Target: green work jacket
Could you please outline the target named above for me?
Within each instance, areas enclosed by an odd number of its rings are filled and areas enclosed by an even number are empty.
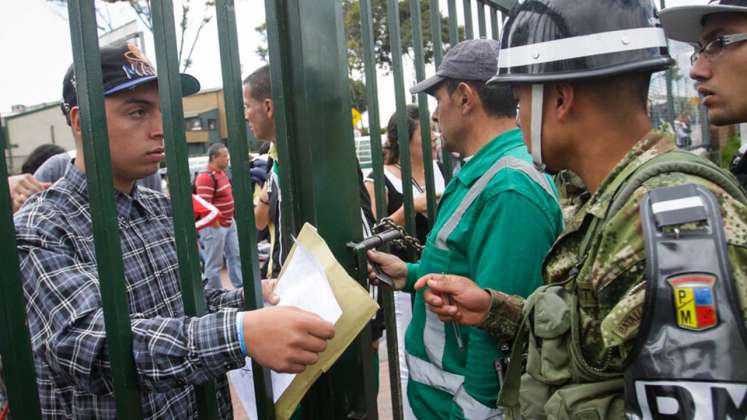
[[[513,129],[496,137],[469,160],[447,186],[441,199],[433,228],[427,239],[421,260],[408,266],[407,291],[412,291],[415,280],[428,273],[447,273],[469,277],[484,288],[493,288],[525,297],[542,284],[541,265],[546,253],[562,230],[562,214],[557,201],[557,193],[549,177],[536,170],[518,129]],[[441,322],[425,305],[421,290],[416,295],[413,317],[406,334],[406,354],[410,378],[407,395],[414,412],[419,419],[473,419],[490,418],[499,414],[496,405],[499,383],[494,362],[500,357],[495,340],[480,328],[460,327],[464,348],[459,350],[452,325]]]

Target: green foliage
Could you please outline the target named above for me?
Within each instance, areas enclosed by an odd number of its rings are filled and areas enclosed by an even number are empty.
[[[343,0],[343,7],[344,25],[346,34],[348,66],[350,72],[362,72],[364,68],[364,58],[362,40],[360,5],[359,0]],[[383,70],[390,71],[392,62],[391,48],[387,23],[387,17],[386,0],[371,0],[374,43],[374,57],[376,62]],[[400,24],[402,55],[409,55],[413,48],[412,27],[409,3],[403,0],[398,2]],[[430,2],[426,1],[420,1],[421,13],[421,26],[422,30],[425,63],[430,64],[434,58],[431,27]],[[267,38],[267,24],[263,23],[254,29],[261,35],[263,42],[256,50],[257,54],[263,61],[267,61],[268,53],[266,44]],[[448,44],[448,19],[441,15],[441,39],[445,48]],[[458,27],[459,39],[464,39],[464,27]]]
[[[344,0],[343,9],[347,40],[348,62],[350,70],[362,71],[364,67],[364,60],[362,40],[360,10],[360,2],[352,0]],[[391,69],[392,59],[387,20],[386,0],[371,0],[374,42],[374,57],[377,64],[387,71]],[[414,49],[410,8],[408,1],[398,1],[400,26],[402,54],[407,56]],[[422,37],[423,41],[425,64],[431,63],[434,55],[433,51],[430,2],[420,0]],[[448,19],[441,15],[441,40],[444,45],[448,44]],[[460,39],[464,38],[463,27],[459,27]]]
[[[740,140],[739,136],[731,136],[728,140],[724,146],[720,149],[721,165],[723,168],[728,169],[731,161],[734,156],[737,152],[740,146]]]
[[[344,24],[346,35],[348,68],[351,94],[353,106],[361,112],[366,112],[366,90],[363,82],[354,78],[353,74],[362,74],[365,66],[361,24],[360,5],[359,0],[343,0],[343,8]],[[386,0],[371,0],[374,43],[374,57],[376,64],[387,72],[391,70],[392,56],[387,20]],[[399,12],[402,54],[409,55],[414,50],[410,9],[408,1],[400,0],[398,4]],[[420,1],[424,60],[426,64],[432,63],[434,55],[432,39],[430,1]],[[262,41],[255,51],[260,58],[266,62],[268,58],[267,37],[267,26],[265,22],[255,28],[256,32],[260,34]],[[448,45],[448,19],[441,15],[441,39],[445,49]],[[459,39],[464,39],[464,27],[458,27]]]
[[[349,78],[350,90],[351,92],[352,106],[362,113],[367,110],[367,95],[365,83],[359,80]]]

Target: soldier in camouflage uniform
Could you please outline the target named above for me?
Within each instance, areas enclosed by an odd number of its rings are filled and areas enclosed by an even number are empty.
[[[418,281],[415,288],[429,287],[423,297],[443,321],[455,319],[466,325],[477,325],[504,343],[513,343],[514,349],[499,404],[505,406],[508,417],[541,418],[622,418],[624,414],[624,374],[644,313],[646,257],[639,213],[640,201],[651,189],[687,184],[700,184],[717,197],[724,223],[729,257],[737,287],[742,318],[747,320],[747,208],[734,193],[733,184],[719,185],[697,175],[676,171],[665,172],[646,180],[614,209],[610,209],[618,194],[646,164],[677,152],[671,135],[653,130],[646,120],[645,95],[637,99],[622,92],[648,86],[649,74],[671,64],[653,6],[649,1],[579,0],[572,2],[560,0],[528,0],[514,9],[505,27],[497,80],[514,83],[521,110],[520,123],[537,164],[546,164],[551,173],[566,169],[577,173],[590,192],[546,257],[543,274],[546,285],[526,299],[476,287],[469,279],[455,276],[425,276]],[[556,52],[570,41],[574,47],[566,56]],[[525,368],[519,355],[526,347],[528,354]],[[596,38],[579,38],[595,32]],[[609,117],[617,112],[618,123]],[[583,60],[584,50],[593,51]],[[646,39],[637,49],[634,43]],[[614,51],[614,44],[626,46]]]

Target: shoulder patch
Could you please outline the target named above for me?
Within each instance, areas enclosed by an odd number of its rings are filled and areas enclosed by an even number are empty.
[[[687,274],[673,277],[667,280],[673,290],[674,296],[674,308],[676,315],[677,324],[680,328],[695,331],[702,331],[715,327],[718,322],[718,318],[713,287],[718,279],[714,276],[707,274]]]

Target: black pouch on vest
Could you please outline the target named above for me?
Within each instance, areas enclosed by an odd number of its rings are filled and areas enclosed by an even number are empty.
[[[644,199],[640,207],[647,259],[647,286],[642,323],[625,374],[626,417],[630,419],[747,419],[747,336],[738,303],[736,290],[729,265],[724,229],[718,202],[713,194],[700,185],[689,184],[653,190]]]

